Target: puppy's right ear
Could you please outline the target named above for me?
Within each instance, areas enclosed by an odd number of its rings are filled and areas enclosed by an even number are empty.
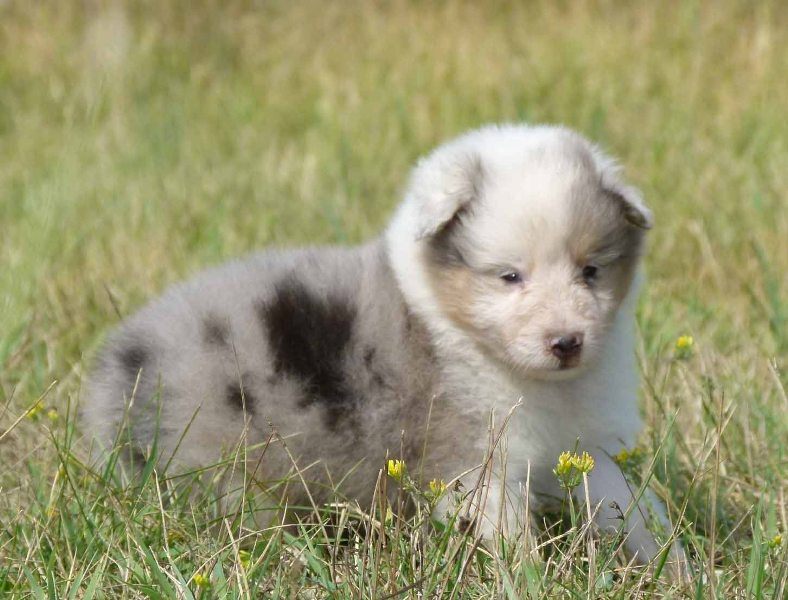
[[[419,161],[413,172],[410,184],[409,195],[416,206],[417,219],[416,228],[416,239],[421,240],[435,235],[443,229],[458,215],[465,210],[480,196],[483,183],[483,170],[480,157],[474,153],[444,149]]]

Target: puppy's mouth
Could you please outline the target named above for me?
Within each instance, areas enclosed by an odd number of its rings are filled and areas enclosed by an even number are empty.
[[[529,375],[534,379],[550,382],[554,382],[569,381],[574,379],[585,371],[580,367],[573,368],[557,368],[545,370],[533,371]]]
[[[580,366],[581,358],[578,354],[577,356],[570,357],[563,359],[559,359],[557,370],[560,371],[568,371]]]
[[[571,379],[583,372],[584,365],[579,356],[571,359],[560,360],[556,367],[548,371],[545,378],[555,380],[562,380]]]
[[[556,361],[552,364],[546,364],[539,367],[532,367],[525,370],[532,377],[549,381],[561,381],[571,379],[581,374],[585,369],[585,364],[579,356],[573,358],[560,361]]]

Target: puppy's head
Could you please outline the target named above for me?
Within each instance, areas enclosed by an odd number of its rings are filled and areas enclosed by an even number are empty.
[[[630,289],[643,245],[644,231],[651,227],[651,215],[636,190],[619,182],[615,165],[584,138],[563,128],[511,126],[482,129],[449,143],[419,163],[412,178],[408,201],[414,211],[414,227],[429,286],[441,313],[509,367],[527,376],[546,378],[570,377],[597,358],[616,313]]]

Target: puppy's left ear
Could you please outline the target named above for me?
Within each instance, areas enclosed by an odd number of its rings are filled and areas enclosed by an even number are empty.
[[[416,206],[416,239],[422,239],[430,237],[440,232],[461,213],[469,208],[480,195],[483,182],[483,170],[481,158],[473,152],[447,149],[444,148],[418,162],[413,172],[410,184],[409,195]]]
[[[620,206],[623,212],[624,218],[631,224],[639,228],[647,230],[652,228],[653,224],[653,216],[651,210],[646,206],[639,189],[618,183],[605,186],[605,192],[611,196]]]

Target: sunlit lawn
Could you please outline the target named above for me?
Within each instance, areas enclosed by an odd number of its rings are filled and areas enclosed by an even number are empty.
[[[781,2],[528,3],[470,2],[28,2],[0,2],[0,590],[33,598],[316,597],[608,598],[651,597],[780,598],[788,580],[784,534],[788,520],[788,401],[785,393],[788,346],[788,8]],[[219,519],[208,502],[192,503],[188,495],[161,503],[162,474],[148,470],[142,489],[127,489],[83,468],[73,412],[97,345],[111,326],[169,284],[206,266],[270,245],[353,243],[376,235],[386,223],[415,158],[450,136],[489,121],[564,122],[596,140],[620,159],[656,213],[647,266],[649,280],[640,309],[645,455],[654,461],[654,486],[681,518],[680,533],[697,573],[691,582],[648,584],[649,577],[616,566],[610,540],[597,540],[592,571],[583,526],[538,550],[524,542],[480,547],[457,533],[424,529],[414,520],[385,522],[340,545],[322,528],[257,531],[241,518]],[[692,348],[676,350],[676,339],[692,335]]]

